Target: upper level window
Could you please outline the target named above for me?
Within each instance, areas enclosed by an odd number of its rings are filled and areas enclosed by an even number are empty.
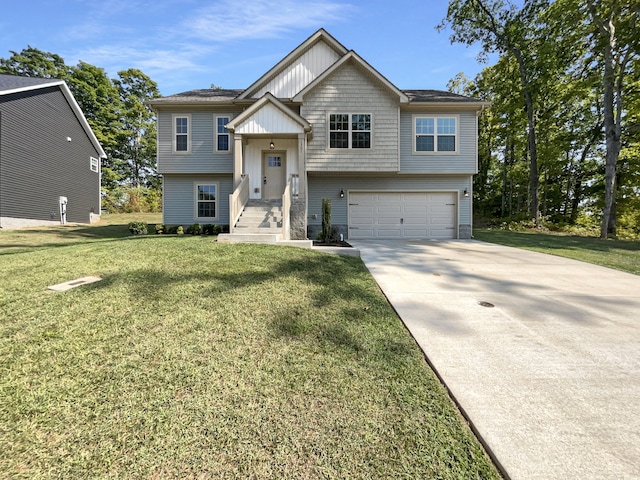
[[[230,122],[230,117],[216,117],[216,151],[230,151],[230,136],[228,131],[225,125]]]
[[[414,122],[415,140],[414,151],[418,153],[423,152],[457,152],[457,117],[438,117],[414,116]]]
[[[190,152],[191,120],[191,115],[177,115],[177,114],[173,116],[173,151],[186,153]]]
[[[95,172],[99,172],[99,161],[98,159],[94,157],[90,157],[90,167],[91,171]]]
[[[352,114],[343,113],[339,114],[329,114],[329,148],[350,148],[354,149],[371,148],[371,114]]]

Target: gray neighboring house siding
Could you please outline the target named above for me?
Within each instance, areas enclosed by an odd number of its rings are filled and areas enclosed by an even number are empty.
[[[20,219],[34,223],[60,222],[59,196],[68,197],[67,222],[88,223],[100,213],[100,160],[104,153],[95,140],[90,138],[85,126],[81,123],[60,86],[45,86],[39,88],[0,95],[0,216],[7,227],[15,220]],[[51,83],[51,80],[35,79],[7,78],[12,76],[0,75],[5,82],[0,82],[0,90],[12,90],[36,80]],[[91,170],[90,157],[98,159],[98,173]]]

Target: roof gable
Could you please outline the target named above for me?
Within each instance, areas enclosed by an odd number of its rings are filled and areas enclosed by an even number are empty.
[[[233,119],[227,124],[227,128],[231,133],[238,134],[267,134],[290,133],[311,133],[311,126],[304,118],[292,111],[270,93],[266,93],[263,97],[252,105],[242,113]]]
[[[296,102],[303,102],[305,95],[323,82],[326,78],[349,62],[353,62],[364,70],[387,89],[393,96],[397,96],[400,103],[408,103],[409,99],[406,95],[364,60],[358,54],[351,50],[320,75],[292,98]]]
[[[246,99],[260,97],[268,91],[279,98],[291,98],[316,78],[342,56],[347,53],[347,49],[328,33],[324,29],[320,29],[273,67],[243,92],[237,99]]]
[[[58,87],[60,89],[79,122],[85,131],[91,142],[100,156],[104,158],[107,156],[86,119],[80,107],[66,84],[63,80],[53,79],[47,79],[9,75],[0,75],[0,96],[52,87]]]

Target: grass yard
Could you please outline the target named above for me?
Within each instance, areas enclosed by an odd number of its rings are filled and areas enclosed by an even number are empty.
[[[640,276],[640,241],[624,240],[603,240],[592,237],[573,236],[558,234],[546,234],[535,232],[518,232],[502,230],[492,230],[474,229],[474,238],[484,241],[561,256],[620,270],[635,274]]]
[[[500,476],[426,363],[420,351],[358,258],[334,256],[301,249],[258,245],[217,244],[214,237],[129,236],[126,226],[113,221],[94,226],[35,229],[0,233],[0,478],[325,478],[488,479]],[[102,276],[103,281],[62,292],[47,291],[46,286],[89,275]]]

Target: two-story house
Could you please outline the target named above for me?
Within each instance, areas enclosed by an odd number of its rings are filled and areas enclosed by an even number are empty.
[[[472,237],[472,178],[477,169],[477,116],[487,103],[441,90],[400,90],[352,50],[348,50],[321,28],[245,90],[197,89],[151,101],[158,120],[158,171],[163,177],[163,212],[165,225],[214,224],[229,225],[228,241],[235,236],[247,241],[253,233],[256,239],[314,239],[321,228],[321,205],[323,197],[332,200],[332,223],[347,239],[392,238],[451,239]],[[282,214],[261,215],[257,230],[240,228],[251,224],[248,210],[258,208],[268,209],[274,205]],[[272,237],[260,236],[261,232],[272,233]]]
[[[101,207],[100,178],[100,162],[106,155],[79,106],[65,82],[61,80],[0,74],[0,228],[15,228],[27,226],[54,225],[68,223],[91,223],[99,220]]]

